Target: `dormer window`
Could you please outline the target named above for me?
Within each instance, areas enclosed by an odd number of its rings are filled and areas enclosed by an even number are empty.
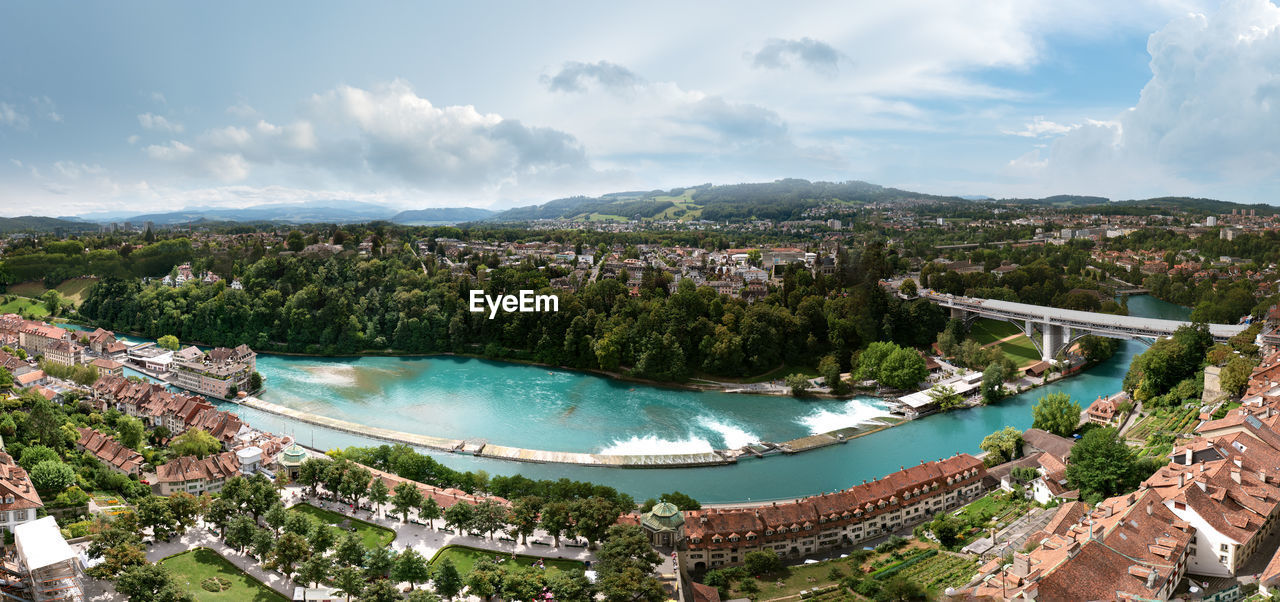
[[[766,536],[770,536],[774,535],[774,531],[771,529],[767,530],[766,530],[765,534]]]
[[[700,537],[695,537],[691,539],[692,543],[697,544],[701,543],[701,541],[702,541]]]
[[[733,536],[728,539],[732,542],[738,542],[740,539],[740,537],[738,536]]]
[[[713,543],[722,543],[723,539],[719,536],[716,536],[712,539]]]

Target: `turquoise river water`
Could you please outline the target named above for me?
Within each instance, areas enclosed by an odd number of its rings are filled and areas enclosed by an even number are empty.
[[[615,453],[667,453],[737,447],[755,440],[778,441],[863,423],[885,413],[882,403],[872,398],[838,401],[689,391],[632,384],[576,372],[480,360],[443,357],[313,358],[261,355],[257,364],[268,385],[262,399],[282,405],[370,425],[451,438],[480,439],[499,444],[546,450]],[[1113,358],[1077,376],[1009,398],[996,405],[931,416],[837,445],[796,455],[742,459],[735,465],[672,469],[618,469],[552,464],[525,464],[440,452],[427,452],[451,468],[551,479],[565,477],[611,485],[640,499],[677,489],[706,502],[779,499],[842,489],[909,465],[962,452],[976,453],[982,437],[1009,424],[1023,430],[1031,425],[1030,405],[1047,392],[1065,392],[1083,404],[1118,390],[1132,357],[1146,348],[1139,342],[1124,341]],[[293,435],[303,444],[322,449],[353,445],[378,445],[377,441],[291,421],[234,404],[222,404],[260,428]],[[1128,301],[1131,315],[1185,320],[1190,310],[1146,296],[1134,296]]]

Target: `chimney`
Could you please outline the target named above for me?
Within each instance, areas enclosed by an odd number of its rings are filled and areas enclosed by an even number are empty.
[[[1113,507],[1110,505],[1105,505],[1104,508],[1104,518],[1108,518],[1112,516],[1113,512]]]
[[[1146,506],[1146,512],[1149,516],[1153,514],[1153,502],[1149,500]]]
[[[1186,476],[1186,472],[1179,472],[1178,477],[1178,487],[1181,488],[1185,486]]]
[[[1260,469],[1258,473],[1258,477],[1260,481],[1264,484],[1268,482],[1268,477],[1265,469]]]
[[[1156,569],[1152,568],[1148,574],[1146,584],[1146,588],[1150,589],[1154,587],[1156,580],[1158,576],[1158,572]]]
[[[1192,458],[1193,454],[1192,450],[1188,447],[1184,453],[1184,463],[1187,465],[1191,465],[1193,460]]]
[[[1241,482],[1241,472],[1238,470],[1231,470],[1231,478],[1235,483],[1240,484]]]
[[[1012,567],[1011,570],[1012,574],[1020,578],[1025,578],[1030,572],[1030,558],[1029,554],[1019,552],[1014,554]]]

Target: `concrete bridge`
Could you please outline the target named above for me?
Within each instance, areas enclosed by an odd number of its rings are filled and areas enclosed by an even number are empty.
[[[1008,321],[1018,325],[1037,347],[1043,360],[1052,361],[1058,353],[1080,337],[1091,334],[1113,338],[1139,340],[1149,345],[1158,338],[1171,336],[1179,327],[1191,324],[1185,321],[1125,316],[1056,308],[1020,303],[942,294],[926,290],[920,296],[951,311],[953,317],[969,320],[975,317],[982,317]],[[1247,325],[1209,324],[1209,330],[1215,342],[1223,342],[1246,329]],[[1038,331],[1042,336],[1039,341],[1031,335]]]

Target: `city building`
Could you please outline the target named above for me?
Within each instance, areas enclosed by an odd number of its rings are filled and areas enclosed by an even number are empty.
[[[123,445],[112,437],[90,428],[82,427],[78,429],[80,436],[76,443],[76,448],[90,452],[112,470],[130,476],[139,475],[144,459],[138,452]]]
[[[203,352],[194,347],[187,347],[174,355],[174,359],[170,367],[173,374],[172,384],[176,386],[208,396],[222,399],[234,396],[235,392],[249,390],[249,381],[256,368],[256,354],[247,345],[241,345],[233,349],[222,347]]]
[[[905,526],[930,520],[939,512],[955,509],[983,492],[986,473],[982,461],[968,454],[959,454],[949,458],[902,469],[881,479],[860,484],[843,491],[764,506],[718,508],[684,512],[684,543],[679,554],[681,566],[687,570],[697,571],[740,563],[749,551],[772,550],[782,558],[796,558],[832,549],[847,547],[893,532]]]
[[[193,456],[184,456],[157,467],[154,477],[151,481],[153,491],[156,495],[167,496],[180,491],[184,491],[193,495],[198,495],[205,492],[214,493],[220,491],[226,479],[242,473],[240,463],[235,452],[224,452],[199,459]]]
[[[16,526],[36,519],[38,510],[45,505],[34,488],[29,476],[25,470],[16,464],[9,454],[0,451],[0,528],[12,532]]]

